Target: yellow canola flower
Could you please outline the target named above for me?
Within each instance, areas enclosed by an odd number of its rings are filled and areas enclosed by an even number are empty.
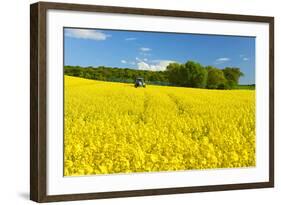
[[[64,137],[64,176],[71,176],[122,173],[172,171],[179,170],[248,167],[255,166],[255,90],[212,90],[148,85],[147,88],[135,88],[130,84],[105,82],[65,76]]]

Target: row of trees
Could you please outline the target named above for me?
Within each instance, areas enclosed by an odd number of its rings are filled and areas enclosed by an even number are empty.
[[[179,86],[190,87],[200,88],[219,89],[230,89],[234,88],[238,85],[240,77],[244,75],[239,68],[231,67],[227,67],[223,69],[219,69],[215,67],[211,66],[205,67],[198,63],[193,61],[189,61],[184,64],[173,63],[168,65],[166,70],[169,82],[170,82]]]
[[[238,85],[239,79],[243,74],[239,68],[229,67],[223,68],[225,69],[220,69],[210,66],[205,67],[198,63],[193,61],[189,61],[184,64],[174,63],[168,64],[166,71],[158,71],[138,70],[126,68],[115,68],[102,66],[98,67],[91,67],[69,66],[65,66],[64,73],[67,75],[105,81],[124,82],[133,83],[137,77],[143,77],[148,84],[172,85],[176,86],[191,87],[199,88],[220,89],[230,89],[234,88]]]
[[[101,80],[105,81],[122,82],[133,83],[137,77],[143,77],[148,84],[150,84],[170,85],[169,81],[167,77],[167,73],[163,71],[158,71],[138,70],[126,68],[115,68],[102,66],[98,67],[91,67],[69,66],[65,66],[64,73],[67,75],[85,78],[90,79]]]

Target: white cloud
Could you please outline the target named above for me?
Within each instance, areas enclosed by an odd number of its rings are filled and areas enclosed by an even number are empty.
[[[153,50],[151,48],[143,47],[142,47],[139,49],[143,52],[147,52]]]
[[[136,61],[140,62],[143,61],[148,61],[148,59],[146,58],[142,58],[136,57],[136,59],[135,57]]]
[[[106,40],[106,39],[111,36],[102,32],[90,29],[66,29],[66,31],[65,35],[69,37],[81,39],[87,39],[100,41],[102,40]]]
[[[133,61],[129,61],[122,59],[120,62],[123,64],[131,65],[135,65],[137,64]]]
[[[150,70],[150,65],[142,61],[137,63],[139,71],[140,70]]]
[[[141,60],[139,60],[137,64],[138,65],[138,69],[140,70],[144,70],[159,71],[164,71],[166,68],[170,63],[174,63],[176,61],[168,60],[154,60],[147,62],[145,62]]]
[[[241,54],[240,54],[239,57],[242,58],[243,61],[248,61],[250,59],[245,56],[247,55]]]
[[[139,55],[144,56],[151,56],[151,54],[146,52],[140,52]]]
[[[231,58],[224,57],[222,57],[215,60],[216,65],[217,64],[224,63],[231,60],[229,59]]]
[[[128,37],[130,38],[125,38],[126,41],[133,41],[137,39],[138,38],[132,37]]]
[[[136,57],[136,59],[135,57],[136,61],[142,61],[140,58]]]

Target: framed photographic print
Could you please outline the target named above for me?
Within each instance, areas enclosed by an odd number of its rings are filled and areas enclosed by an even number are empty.
[[[40,2],[31,5],[30,44],[31,79],[30,130],[30,200],[43,202],[169,194],[274,187],[274,17],[164,10]]]

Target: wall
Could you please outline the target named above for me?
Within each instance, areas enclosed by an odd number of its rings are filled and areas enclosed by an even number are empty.
[[[17,0],[12,0],[8,1],[3,1],[0,10],[1,19],[0,44],[1,63],[0,86],[1,91],[0,110],[0,133],[1,138],[0,151],[1,160],[0,177],[0,187],[1,193],[0,204],[31,204],[32,202],[28,200],[29,184],[29,4],[35,1]],[[258,0],[188,0],[175,0],[171,1],[159,0],[144,0],[140,1],[136,0],[105,0],[101,1],[95,0],[69,1],[59,0],[62,2],[77,2],[82,3],[155,8],[167,9],[218,12],[229,13],[275,16],[275,35],[276,39],[275,60],[276,91],[275,98],[276,111],[275,118],[277,126],[275,131],[276,147],[276,187],[273,189],[266,189],[201,193],[178,195],[146,197],[99,200],[94,202],[99,205],[112,204],[144,204],[148,203],[155,204],[225,204],[248,204],[276,202],[281,193],[280,186],[280,164],[279,157],[281,153],[279,148],[281,130],[279,125],[281,110],[280,111],[281,97],[281,92],[277,92],[281,89],[281,81],[277,81],[277,77],[280,76],[280,56],[281,14],[278,9],[278,0],[268,0],[264,1]],[[71,204],[92,204],[94,201],[84,201],[82,202],[71,202]]]

